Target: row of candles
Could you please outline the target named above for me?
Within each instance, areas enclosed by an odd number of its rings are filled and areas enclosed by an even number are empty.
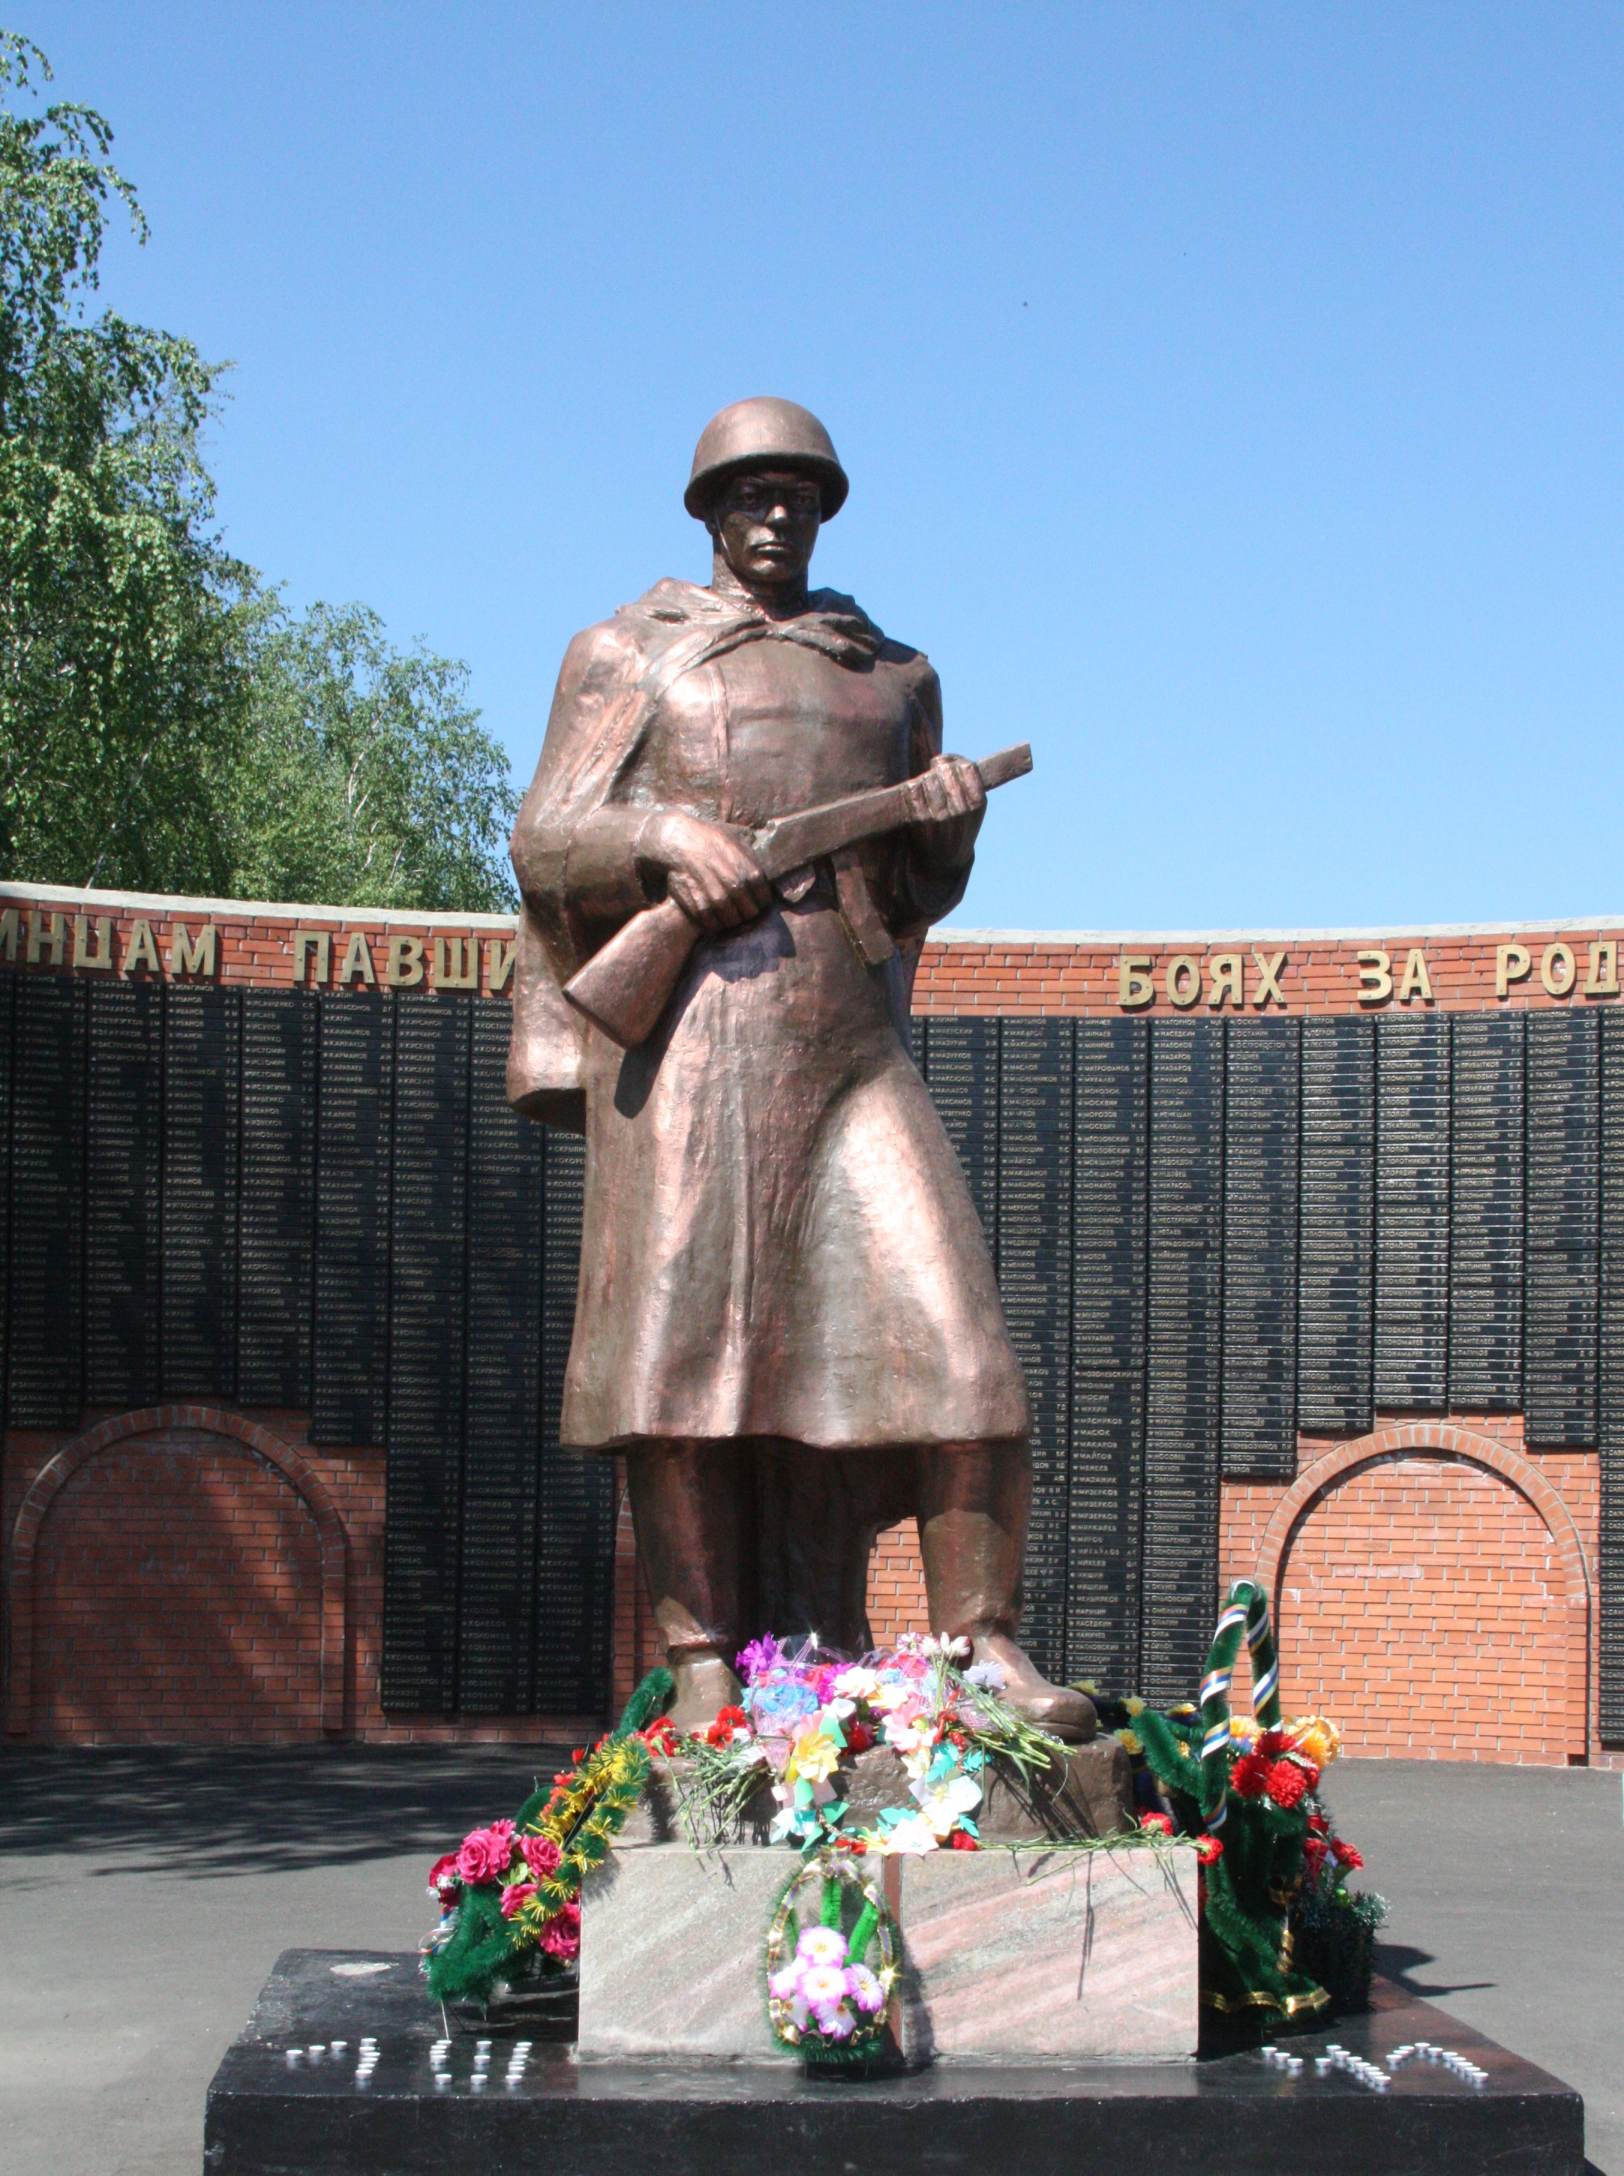
[[[1440,2065],[1476,2089],[1486,2084],[1488,2072],[1462,2054],[1423,2040],[1396,2046],[1385,2058],[1386,2068],[1354,2054],[1339,2043],[1328,2043],[1324,2052],[1313,2058],[1315,2075],[1323,2079],[1338,2071],[1373,2091],[1386,2092],[1394,2075],[1412,2061]],[[1306,2060],[1270,2042],[1260,2049],[1265,2063],[1294,2078],[1303,2075]]]

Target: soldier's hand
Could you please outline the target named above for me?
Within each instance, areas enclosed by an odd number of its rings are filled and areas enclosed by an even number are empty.
[[[986,792],[974,763],[954,755],[938,755],[927,770],[911,782],[909,800],[913,810],[910,829],[916,844],[932,859],[949,866],[969,861],[985,811]]]
[[[740,926],[767,911],[773,892],[744,833],[731,826],[704,821],[679,810],[664,810],[649,823],[639,840],[642,853],[665,871],[668,893],[705,934],[715,935]]]

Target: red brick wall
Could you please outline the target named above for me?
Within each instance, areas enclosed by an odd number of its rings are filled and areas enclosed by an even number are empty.
[[[189,1739],[296,1739],[320,1734],[320,1546],[314,1519],[287,1484],[239,1443],[195,1429],[170,1429],[138,1442],[128,1440],[76,1471],[56,1499],[42,1530],[36,1562],[32,1730],[35,1737],[96,1742]]]
[[[13,1681],[20,1641],[41,1666],[28,1716],[11,1727],[78,1737],[159,1733],[308,1736],[319,1729],[387,1739],[546,1738],[587,1728],[583,1719],[384,1718],[376,1703],[382,1584],[382,1452],[309,1447],[302,1415],[254,1414],[322,1493],[342,1545],[339,1681],[312,1707],[308,1586],[311,1518],[295,1491],[239,1443],[212,1445],[189,1427],[109,1447],[51,1501],[20,1582],[14,1538],[9,1606]],[[1351,1750],[1507,1760],[1624,1760],[1595,1743],[1589,1720],[1598,1481],[1594,1451],[1532,1454],[1533,1495],[1478,1460],[1423,1454],[1352,1471],[1307,1506],[1279,1565],[1287,1706],[1324,1705],[1345,1725]],[[1365,936],[1159,937],[965,936],[926,946],[914,995],[920,1012],[1097,1015],[1492,1009],[1616,1003],[1616,926]],[[274,986],[510,988],[510,925],[497,917],[424,918],[63,893],[0,884],[0,957],[24,972],[149,976]],[[1287,1491],[1281,1484],[1225,1483],[1219,1560],[1225,1577],[1257,1571]],[[924,1623],[923,1587],[910,1525],[880,1537],[869,1605],[877,1638]],[[652,1630],[624,1519],[617,1554],[615,1683],[622,1693],[653,1657]],[[69,1439],[14,1431],[0,1469],[0,1524],[12,1533],[38,1470]],[[220,1629],[235,1659],[228,1689],[197,1668],[198,1622]],[[1520,1419],[1458,1415],[1474,1439],[1523,1458]],[[1348,1454],[1344,1443],[1302,1438],[1300,1472]],[[179,954],[213,925],[213,966],[186,970]],[[132,1533],[140,1543],[109,1570],[104,1552]],[[235,1545],[243,1571],[234,1587],[226,1565]]]

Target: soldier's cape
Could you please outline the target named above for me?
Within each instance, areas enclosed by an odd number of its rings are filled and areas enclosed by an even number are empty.
[[[510,850],[521,891],[507,1088],[513,1107],[546,1123],[584,1131],[584,1050],[591,1027],[563,998],[561,985],[607,937],[634,902],[622,902],[620,916],[607,920],[592,914],[571,874],[572,850],[585,820],[622,803],[624,785],[665,693],[681,676],[751,642],[781,640],[814,648],[846,665],[861,668],[876,659],[886,639],[850,597],[823,589],[810,594],[806,611],[789,620],[775,621],[756,608],[689,583],[668,579],[572,641],[561,670],[535,777],[518,814]],[[628,841],[647,811],[624,803]]]

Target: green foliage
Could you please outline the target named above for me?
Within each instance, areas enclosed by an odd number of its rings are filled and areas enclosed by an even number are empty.
[[[0,351],[0,868],[43,881],[218,886],[225,873],[224,843],[205,784],[221,777],[240,738],[244,692],[240,641],[249,575],[210,534],[215,494],[199,452],[199,433],[215,409],[220,366],[204,362],[191,342],[105,314],[85,316],[109,217],[123,210],[139,240],[147,232],[131,186],[106,159],[112,132],[98,113],[68,102],[25,111],[50,68],[37,48],[11,33],[0,39]]]
[[[364,607],[318,607],[296,621],[221,544],[200,436],[218,410],[222,365],[206,362],[188,340],[91,310],[110,218],[127,217],[138,243],[148,234],[133,186],[110,161],[110,126],[87,106],[38,100],[50,65],[27,39],[0,31],[0,872],[35,881],[449,911],[507,908],[516,900],[501,852],[516,803],[502,752],[465,702],[466,669],[421,647],[399,652]]]
[[[465,702],[466,667],[418,647],[405,652],[390,647],[377,616],[359,604],[336,608],[319,603],[300,621],[271,608],[261,615],[251,643],[248,734],[230,792],[232,859],[229,888],[238,897],[449,911],[501,911],[517,902],[501,851],[517,805],[503,752]]]

